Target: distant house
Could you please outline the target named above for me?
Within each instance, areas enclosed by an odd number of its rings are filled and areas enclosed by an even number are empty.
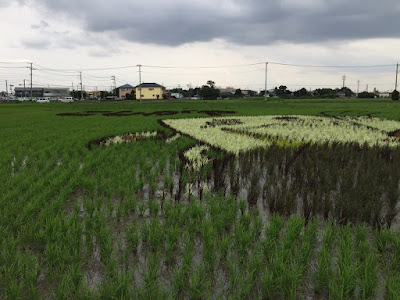
[[[131,92],[136,88],[128,84],[124,84],[126,85],[123,85],[119,87],[118,86],[119,97],[123,99],[126,99],[126,95],[131,93]]]
[[[391,92],[377,92],[377,95],[382,98],[387,98],[391,97]]]
[[[234,94],[236,90],[234,87],[227,87],[225,88],[219,87],[216,89],[219,89],[221,93],[229,93]]]
[[[101,96],[101,91],[91,91],[87,93],[89,97],[94,98],[100,98]]]
[[[143,99],[141,100],[159,99],[163,99],[163,95],[165,88],[162,86],[158,84],[154,83],[143,83],[141,84],[136,86],[135,89],[136,95],[136,99],[138,100]]]
[[[345,92],[343,91],[338,91],[336,94],[337,97],[340,98],[345,98],[346,96]]]
[[[177,93],[173,92],[175,93],[171,93],[171,98],[179,99],[183,98],[183,95],[180,93],[179,92]]]
[[[251,92],[253,91],[250,90],[241,90],[243,97],[250,97],[251,96]]]

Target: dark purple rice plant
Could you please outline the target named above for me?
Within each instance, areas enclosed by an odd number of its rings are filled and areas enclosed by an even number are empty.
[[[251,207],[255,206],[260,195],[260,190],[259,179],[260,175],[258,172],[254,172],[252,176],[251,175],[250,185],[248,193],[248,200],[247,198],[250,207]]]

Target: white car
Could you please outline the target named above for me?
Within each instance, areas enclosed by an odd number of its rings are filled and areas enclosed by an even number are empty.
[[[60,98],[60,101],[64,103],[70,103],[74,102],[74,101],[73,97],[62,97],[64,98]]]
[[[45,98],[38,98],[37,101],[39,103],[49,103],[50,102],[49,99]]]

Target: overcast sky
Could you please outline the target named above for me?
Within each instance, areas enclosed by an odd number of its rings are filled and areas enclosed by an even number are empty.
[[[79,81],[78,71],[82,70],[83,84],[87,90],[110,89],[112,76],[116,76],[118,86],[127,83],[138,85],[138,68],[129,66],[143,65],[142,81],[159,83],[169,87],[199,86],[213,79],[218,86],[232,86],[238,88],[259,90],[264,88],[265,68],[264,63],[268,61],[268,88],[283,84],[294,90],[299,88],[338,87],[342,86],[342,75],[346,76],[345,84],[355,91],[360,80],[360,91],[367,89],[393,90],[395,78],[395,64],[400,58],[400,2],[396,0],[222,0],[168,0],[129,1],[125,0],[18,0],[10,1],[0,0],[0,36],[2,43],[0,50],[0,90],[5,90],[5,79],[15,87],[23,84],[23,79],[29,80],[29,71],[25,62],[32,61],[34,69],[33,85],[45,85],[76,86]],[[345,67],[333,68],[283,66],[272,62],[313,66],[372,66],[376,67],[349,68]],[[148,66],[176,67],[172,68],[157,68]],[[227,66],[222,68],[204,68],[217,66]],[[380,67],[374,65],[390,65]]]

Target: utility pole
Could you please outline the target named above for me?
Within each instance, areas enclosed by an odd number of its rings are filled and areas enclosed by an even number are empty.
[[[83,99],[83,91],[82,76],[82,71],[80,71],[80,79],[81,93],[81,102]]]
[[[343,89],[345,86],[345,82],[346,76],[344,75],[342,76],[343,82]]]
[[[142,101],[141,86],[141,69],[142,65],[138,64],[140,65],[136,65],[139,67],[139,94],[140,102]]]
[[[267,99],[267,83],[268,67],[268,62],[266,62],[265,69],[265,85],[264,98],[265,103]]]
[[[6,84],[6,97],[8,97],[8,84],[7,80],[5,80]]]
[[[26,97],[25,84],[25,78],[24,81],[24,98]],[[25,100],[26,99],[24,99],[24,100]]]
[[[358,80],[357,85],[357,98],[359,94],[359,90],[360,80]]]
[[[398,77],[398,72],[399,64],[397,61],[396,69],[396,73],[395,88],[396,92],[397,91],[397,87]]]
[[[116,80],[115,76],[111,76],[111,78],[114,84],[114,96],[116,96]]]
[[[33,98],[33,87],[32,89],[33,81],[33,63],[30,63],[30,99],[32,102]]]
[[[368,92],[368,83],[366,86],[366,92]]]

